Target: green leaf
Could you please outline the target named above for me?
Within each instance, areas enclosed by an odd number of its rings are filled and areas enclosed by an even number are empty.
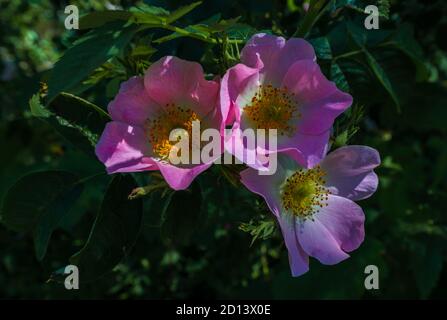
[[[69,172],[61,171],[43,171],[29,174],[21,178],[10,188],[5,198],[2,213],[2,223],[10,229],[20,232],[27,232],[32,231],[34,235],[35,250],[37,259],[42,260],[45,255],[50,237],[53,231],[58,227],[62,220],[70,211],[70,209],[79,197],[83,189],[83,185],[76,175]]]
[[[309,9],[304,17],[301,21],[296,32],[294,33],[293,37],[297,37],[304,38],[309,34],[312,28],[332,2],[328,0],[312,0]]]
[[[255,220],[251,219],[248,223],[241,223],[238,229],[248,233],[252,236],[252,240],[249,246],[252,246],[254,242],[258,239],[266,240],[271,237],[274,233],[276,229],[276,225],[274,219],[265,219]]]
[[[221,32],[229,30],[229,29],[238,24],[238,20],[239,21],[241,17],[239,15],[239,17],[228,19],[222,19],[219,21],[215,23],[210,24],[209,27],[212,33],[213,32]]]
[[[309,41],[312,45],[314,48],[317,58],[320,59],[328,60],[332,59],[332,53],[329,41],[327,37],[321,37],[317,38],[311,39]]]
[[[109,81],[108,82],[106,86],[106,97],[110,98],[111,100],[114,96],[115,97],[119,90],[122,79],[118,78],[115,78]]]
[[[174,32],[171,34],[157,39],[152,42],[156,43],[161,43],[173,40],[174,39],[182,37],[193,37],[205,40],[210,37],[211,33],[210,29],[206,26],[198,24],[199,25],[194,25],[188,26],[183,29],[177,29],[180,31]]]
[[[48,109],[51,113],[52,117],[45,118],[45,121],[49,123],[59,134],[75,147],[80,149],[87,154],[94,157],[95,156],[93,150],[106,124],[110,119],[109,115],[99,107],[81,98],[71,94],[63,92],[50,102]]]
[[[149,57],[154,54],[157,50],[151,46],[149,45],[138,45],[132,50],[131,55],[131,56],[136,57]]]
[[[215,15],[210,18],[200,22],[194,25],[190,25],[184,28],[176,28],[176,31],[169,35],[156,39],[153,43],[161,43],[182,37],[191,37],[210,42],[214,41],[214,39],[210,39],[214,33],[218,33],[225,32],[230,39],[242,40],[245,41],[255,33],[258,32],[254,28],[246,24],[238,23],[237,22],[241,17],[226,20],[224,19],[217,21],[220,17],[220,15]]]
[[[378,0],[377,3],[377,5],[379,9],[379,16],[381,16],[386,19],[389,19],[390,8],[391,4],[390,5],[390,0]]]
[[[352,9],[364,15],[364,8],[368,5],[372,4],[377,6],[379,11],[379,16],[384,17],[382,18],[389,19],[389,9],[390,5],[389,0],[377,0],[373,2],[369,1],[353,0],[336,0],[332,1],[331,12],[333,12],[340,8],[345,7]]]
[[[443,268],[443,263],[444,257],[442,251],[439,246],[430,242],[427,244],[419,244],[416,249],[411,251],[415,253],[412,259],[413,269],[416,282],[421,298],[426,299],[430,296],[431,291],[433,290],[437,283]]]
[[[208,26],[213,25],[217,23],[221,20],[221,13],[217,13],[202,21],[198,23],[201,24]]]
[[[96,11],[83,16],[79,20],[79,28],[82,30],[86,29],[97,28],[109,22],[120,20],[126,21],[130,19],[133,13],[127,11],[121,10],[109,10],[107,11]]]
[[[388,77],[386,73],[371,53],[365,47],[367,43],[368,39],[367,33],[363,29],[351,22],[347,22],[346,26],[349,36],[355,44],[357,46],[360,48],[360,52],[365,55],[366,61],[372,72],[382,86],[392,99],[395,105],[398,112],[400,112],[400,103],[394,90]]]
[[[351,21],[347,21],[346,26],[347,30],[350,37],[360,48],[363,48],[367,43],[368,37],[368,33],[366,29],[359,26]]]
[[[332,150],[342,146],[347,145],[350,139],[356,134],[359,129],[359,124],[364,117],[364,109],[362,105],[355,104],[345,112],[343,114],[340,118],[339,117],[334,125],[333,136],[335,138],[331,138],[333,141]]]
[[[166,19],[168,18],[161,16],[155,15],[151,13],[147,12],[133,12],[132,16],[130,21],[136,24],[140,24],[151,25],[154,27],[167,24]]]
[[[136,30],[136,25],[124,26],[124,22],[119,21],[113,22],[92,30],[79,40],[75,42],[73,46],[67,50],[60,60],[56,64],[51,73],[48,84],[49,89],[48,96],[48,101],[54,99],[60,92],[73,90],[77,86],[91,74],[96,69],[112,57],[116,56],[128,43]]]
[[[31,112],[33,116],[41,118],[47,118],[51,116],[51,112],[46,109],[41,103],[39,93],[36,93],[30,98],[29,103]]]
[[[138,24],[155,25],[153,26],[161,25],[165,25],[169,24],[168,20],[171,13],[167,10],[161,7],[153,6],[146,4],[142,4],[135,7],[130,8],[130,12],[132,13],[132,17],[131,21],[132,21]]]
[[[148,13],[154,16],[155,16],[166,18],[171,13],[165,9],[161,7],[149,5],[145,3],[144,3],[134,7],[130,8],[130,12],[134,13],[141,12]]]
[[[424,61],[423,52],[419,44],[415,39],[413,35],[413,30],[411,26],[407,24],[402,24],[398,29],[391,39],[390,43],[407,55],[411,59],[415,65],[417,70],[416,78],[420,81],[427,79],[429,75],[429,71]]]
[[[106,123],[111,120],[109,115],[102,109],[98,106],[90,102],[72,94],[64,92],[62,92],[52,100],[49,105],[49,110],[53,112],[54,114],[63,118],[73,126],[81,128],[97,135],[101,134],[104,129]]]
[[[334,143],[334,147],[339,147],[344,146],[347,144],[348,140],[348,130],[344,130],[343,132],[336,136]]]
[[[400,112],[400,104],[398,99],[393,88],[389,79],[385,72],[375,59],[369,52],[365,50],[365,54],[368,64],[375,75],[381,84],[388,93],[392,99],[396,107],[398,112]]]
[[[93,133],[86,129],[78,126],[74,126],[66,120],[61,117],[53,116],[45,119],[54,129],[56,131],[72,146],[79,149],[89,156],[96,158],[94,151],[94,147],[96,144],[98,139],[98,135]]]
[[[347,92],[349,92],[350,88],[345,76],[343,72],[338,63],[334,62],[331,65],[330,74],[331,80],[335,82],[336,86],[341,90]]]
[[[94,85],[106,79],[114,78],[119,77],[124,79],[127,78],[127,74],[125,68],[122,64],[118,64],[110,62],[107,62],[102,65],[96,69],[94,71],[83,83],[85,85]]]
[[[167,200],[167,204],[164,209],[162,214],[161,237],[168,243],[173,243],[177,245],[188,243],[200,224],[201,220],[201,206],[202,198],[200,186],[197,181],[194,181],[188,190],[177,191],[171,194]]]
[[[230,39],[241,40],[245,42],[249,40],[256,32],[257,34],[257,30],[251,26],[247,24],[241,23],[236,23],[231,25],[225,30],[225,31]]]
[[[70,262],[79,268],[81,277],[81,281],[90,281],[95,279],[114,268],[122,259],[128,256],[137,239],[141,224],[143,207],[142,199],[128,200],[128,195],[137,185],[134,179],[129,175],[119,175],[114,177],[106,192],[99,212],[86,244],[80,251],[71,257]]]
[[[179,19],[188,13],[193,10],[198,6],[202,4],[202,1],[197,1],[199,2],[194,2],[188,5],[180,7],[171,13],[169,15],[167,19],[167,23],[170,24],[175,21]]]

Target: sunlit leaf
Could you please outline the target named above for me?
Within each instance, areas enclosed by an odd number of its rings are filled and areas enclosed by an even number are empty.
[[[69,91],[73,89],[83,81],[90,74],[109,59],[115,56],[125,47],[132,37],[135,31],[135,26],[129,26],[125,27],[123,22],[112,22],[91,31],[74,43],[73,47],[69,48],[57,63],[52,71],[48,84],[49,88],[48,97],[49,102],[59,93],[63,91]]]
[[[119,20],[128,21],[132,15],[132,13],[127,11],[119,10],[110,10],[108,11],[98,11],[92,12],[84,16],[79,19],[79,27],[81,30],[86,29],[96,28],[101,26],[109,22]]]
[[[327,37],[320,37],[318,38],[310,39],[309,41],[312,45],[314,48],[316,55],[318,59],[326,59],[324,60],[332,59],[332,53],[329,41]]]
[[[331,80],[335,82],[336,86],[341,90],[347,92],[349,92],[350,88],[345,76],[338,63],[337,65],[335,62],[331,64],[330,74],[331,76]]]
[[[202,1],[197,1],[185,6],[183,6],[170,13],[167,20],[167,23],[171,23],[179,19],[193,10],[200,5],[201,5]]]

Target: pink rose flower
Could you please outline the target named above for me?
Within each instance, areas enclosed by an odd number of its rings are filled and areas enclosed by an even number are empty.
[[[278,154],[278,168],[274,175],[259,175],[256,169],[249,168],[241,172],[241,181],[249,190],[262,196],[278,220],[288,251],[291,270],[293,276],[300,276],[309,270],[309,256],[314,257],[324,264],[333,265],[349,257],[347,253],[357,249],[364,240],[364,214],[361,208],[354,201],[368,198],[376,191],[378,183],[377,175],[373,171],[380,163],[380,158],[377,150],[364,146],[346,146],[338,149],[327,155],[319,164],[308,169],[303,167],[286,155]]]
[[[205,80],[202,68],[198,63],[186,61],[169,55],[150,65],[144,77],[133,77],[122,84],[118,94],[107,107],[113,121],[108,123],[96,147],[96,155],[105,165],[108,173],[159,170],[169,185],[176,190],[186,189],[196,176],[211,166],[212,162],[195,164],[186,164],[172,165],[168,160],[171,147],[176,143],[169,140],[169,134],[174,129],[184,129],[191,135],[192,121],[199,120],[201,130],[208,128],[214,128],[222,131],[223,123],[219,106],[219,82]]]
[[[348,94],[338,90],[335,84],[325,78],[316,62],[315,50],[307,41],[297,38],[292,38],[286,41],[284,38],[266,34],[256,34],[248,42],[241,52],[241,63],[229,69],[222,79],[220,99],[223,118],[228,125],[234,123],[231,137],[225,140],[225,149],[250,166],[256,169],[262,169],[265,165],[265,160],[261,160],[260,154],[266,155],[278,151],[287,153],[304,166],[311,166],[320,161],[326,152],[331,127],[335,118],[351,105],[352,97]],[[248,147],[242,136],[242,131],[248,128],[257,129],[276,129],[278,134],[277,147],[269,149],[269,145],[253,148]],[[247,158],[256,159],[254,163],[247,163]]]

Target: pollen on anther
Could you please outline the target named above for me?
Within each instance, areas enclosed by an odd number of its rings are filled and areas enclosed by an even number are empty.
[[[167,104],[165,108],[164,112],[160,113],[158,117],[146,120],[145,127],[146,135],[152,147],[154,154],[160,158],[166,160],[169,156],[172,147],[175,145],[176,141],[170,141],[169,138],[170,134],[173,129],[184,129],[188,134],[190,138],[192,134],[192,122],[199,119],[198,115],[190,109],[172,104]]]
[[[282,187],[281,194],[281,199],[283,207],[287,212],[296,217],[304,219],[312,218],[314,214],[318,212],[319,209],[328,205],[327,203],[330,192],[328,188],[324,186],[324,180],[325,172],[318,166],[312,169],[301,169],[295,172],[288,178],[286,180]]]
[[[298,119],[301,117],[296,102],[294,101],[293,94],[289,92],[286,87],[281,88],[277,88],[270,85],[261,85],[251,100],[250,104],[244,107],[244,112],[249,120],[253,122],[258,129],[276,129],[280,135],[286,135],[291,136],[294,132],[296,128],[293,124],[293,119]]]

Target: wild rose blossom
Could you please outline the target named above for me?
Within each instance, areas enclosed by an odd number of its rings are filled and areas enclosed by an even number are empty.
[[[225,149],[250,166],[262,170],[266,161],[264,156],[277,151],[285,152],[305,166],[310,166],[320,162],[326,151],[331,127],[335,118],[351,105],[352,97],[348,94],[338,90],[334,83],[327,80],[319,68],[313,47],[303,39],[293,38],[286,41],[284,38],[261,33],[253,36],[248,42],[241,52],[241,63],[229,69],[222,79],[220,99],[223,117],[228,125],[233,123],[232,135],[225,142]],[[254,148],[249,147],[243,139],[243,131],[248,128],[259,129],[277,129],[277,147],[270,149],[268,144]],[[247,159],[256,159],[248,163]]]
[[[219,104],[219,82],[205,80],[202,67],[198,63],[186,61],[169,55],[150,65],[144,77],[134,77],[123,83],[116,97],[107,107],[113,121],[108,123],[96,147],[96,155],[105,165],[108,173],[159,170],[167,182],[173,189],[178,190],[187,188],[195,177],[208,168],[213,163],[187,164],[173,165],[168,161],[170,149],[176,144],[168,139],[173,129],[182,129],[187,131],[191,137],[192,122],[196,120],[200,121],[200,129],[214,128],[220,131],[224,129]]]
[[[364,240],[364,214],[361,208],[354,201],[368,198],[376,191],[378,183],[377,175],[373,171],[380,163],[380,158],[377,150],[364,146],[346,146],[338,149],[327,155],[319,164],[307,169],[301,166],[285,154],[279,154],[278,159],[278,167],[275,175],[261,176],[254,168],[249,168],[241,172],[241,181],[249,190],[262,196],[277,219],[281,228],[289,255],[289,262],[293,276],[298,276],[308,271],[309,267],[309,256],[314,257],[324,264],[333,265],[349,257],[347,253],[357,249]]]

